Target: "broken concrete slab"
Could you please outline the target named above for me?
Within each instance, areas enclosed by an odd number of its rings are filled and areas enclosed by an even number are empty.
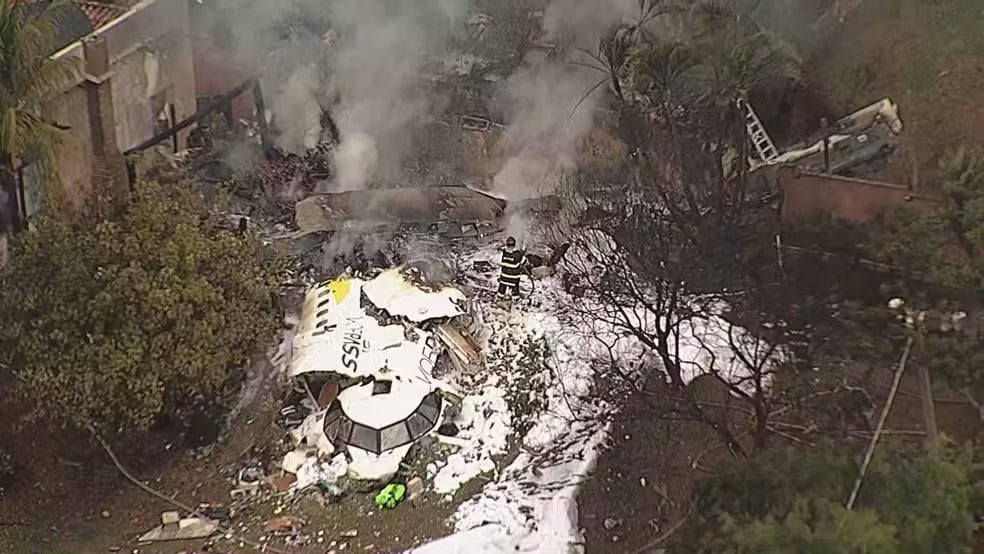
[[[180,513],[176,511],[166,511],[161,514],[161,519],[163,526],[178,525],[181,519]]]
[[[503,127],[503,125],[494,122],[488,119],[482,117],[462,115],[458,119],[458,123],[463,129],[481,132],[487,132],[494,129]]]
[[[200,539],[208,537],[215,533],[219,530],[219,524],[215,521],[203,518],[184,518],[175,524],[167,525],[162,525],[142,535],[138,540],[141,542],[157,542]]]
[[[295,450],[287,453],[284,458],[281,465],[283,471],[292,474],[296,474],[299,468],[305,464],[308,460],[309,454],[304,451]]]
[[[295,216],[297,225],[302,232],[387,229],[394,230],[404,226],[427,226],[446,221],[495,223],[503,216],[506,206],[506,201],[467,187],[453,187],[407,188],[343,192],[339,193],[316,194],[297,203]]]
[[[422,478],[418,476],[411,479],[407,482],[407,498],[409,501],[413,501],[423,493],[424,487]]]

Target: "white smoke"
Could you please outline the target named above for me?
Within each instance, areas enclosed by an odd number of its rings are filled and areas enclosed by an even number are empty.
[[[282,130],[278,140],[279,146],[289,152],[301,153],[316,146],[320,142],[321,128],[320,120],[321,110],[315,92],[319,84],[314,66],[300,67],[288,79],[279,90],[270,107],[275,115],[276,124]]]
[[[592,1],[576,0],[552,0],[545,10],[543,20],[543,27],[546,34],[551,40],[581,48],[594,49],[601,38],[612,26],[640,15],[640,0],[596,0]]]
[[[358,190],[364,188],[369,177],[378,166],[379,160],[379,152],[373,137],[363,132],[347,133],[335,154],[336,174],[336,181],[333,188],[337,191],[345,191]]]
[[[500,146],[510,156],[493,180],[493,190],[511,200],[521,200],[551,191],[564,173],[576,169],[577,149],[579,140],[590,131],[594,120],[593,113],[600,95],[585,98],[585,93],[598,82],[598,75],[589,69],[552,60],[542,54],[531,54],[523,66],[507,80],[498,102],[508,124]]]
[[[552,0],[545,9],[542,24],[544,38],[566,51],[566,57],[557,58],[541,52],[530,52],[523,65],[506,80],[497,97],[497,108],[504,116],[507,129],[498,147],[507,159],[492,181],[492,191],[510,201],[504,224],[505,231],[523,245],[535,235],[525,212],[515,207],[515,203],[555,192],[567,176],[578,169],[578,153],[581,143],[594,127],[597,110],[606,97],[607,84],[600,82],[607,77],[603,73],[581,64],[597,64],[582,51],[595,52],[602,37],[613,25],[639,16],[638,0]]]
[[[298,154],[324,137],[320,117],[322,107],[329,109],[337,124],[343,142],[335,159],[339,179],[328,188],[350,190],[364,188],[375,181],[395,178],[410,146],[411,129],[429,121],[438,107],[428,94],[429,84],[422,76],[429,60],[444,47],[458,27],[462,27],[471,1],[463,0],[331,0],[226,0],[220,15],[235,37],[239,61],[257,68],[269,99],[268,107],[281,134],[279,146]]]
[[[579,144],[594,126],[596,112],[605,95],[604,74],[580,64],[592,62],[581,50],[596,51],[600,39],[613,25],[638,15],[638,0],[609,0],[594,2],[575,0],[553,0],[544,10],[543,31],[547,38],[565,50],[569,57],[561,59],[534,52],[528,55],[523,66],[507,79],[498,97],[498,107],[505,117],[507,129],[500,146],[507,158],[502,168],[493,179],[492,188],[494,192],[514,201],[542,195],[554,191],[566,173],[576,170]]]

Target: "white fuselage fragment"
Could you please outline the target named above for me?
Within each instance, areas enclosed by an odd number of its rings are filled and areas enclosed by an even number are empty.
[[[357,479],[385,479],[394,473],[414,442],[438,427],[444,414],[445,398],[456,400],[461,397],[453,388],[433,376],[434,368],[446,345],[433,333],[424,328],[433,321],[443,322],[467,314],[467,299],[460,290],[448,286],[433,292],[421,290],[405,280],[399,270],[391,270],[370,281],[344,277],[314,287],[307,293],[296,336],[289,374],[292,378],[321,377],[340,383],[341,389],[330,405],[306,418],[298,437],[324,454],[332,454],[337,446],[344,447],[349,456],[348,475]],[[383,317],[384,325],[371,312],[381,310],[390,318]],[[476,353],[467,353],[471,361],[479,359]]]

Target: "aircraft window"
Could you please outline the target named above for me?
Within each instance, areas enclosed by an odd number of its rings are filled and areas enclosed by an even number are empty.
[[[379,453],[379,432],[375,429],[356,423],[353,426],[351,439],[348,443],[359,448],[375,453]]]
[[[377,381],[379,380],[373,382],[373,390],[372,394],[375,396],[376,395],[390,394],[392,389],[392,381]]]
[[[420,414],[433,424],[437,422],[440,412],[440,396],[436,393],[432,393],[425,398],[417,411]]]
[[[418,413],[413,413],[407,422],[412,439],[415,440],[427,434],[433,427],[433,423],[426,420],[423,416]]]
[[[352,429],[354,423],[346,417],[342,417],[340,422],[337,440],[345,443],[349,442]]]
[[[402,421],[384,429],[380,432],[381,440],[381,449],[384,451],[394,449],[409,443],[412,439],[408,430],[406,422]]]

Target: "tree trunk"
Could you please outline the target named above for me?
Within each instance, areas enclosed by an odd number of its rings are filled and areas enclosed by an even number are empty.
[[[13,156],[8,153],[1,153],[0,158],[0,234],[10,234],[19,230],[21,221],[19,207],[16,173]]]
[[[754,445],[756,451],[762,451],[766,449],[768,445],[769,433],[768,425],[769,411],[763,399],[760,397],[756,399],[754,408],[756,421],[754,437]]]

